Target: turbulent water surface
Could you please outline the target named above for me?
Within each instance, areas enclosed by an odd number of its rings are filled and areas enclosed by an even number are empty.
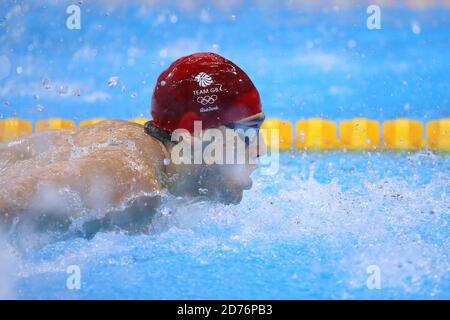
[[[122,232],[100,232],[92,239],[74,238],[61,241],[52,240],[53,234],[24,235],[19,249],[8,244],[2,252],[2,294],[10,297],[23,298],[295,298],[447,298],[450,289],[449,254],[449,184],[450,158],[429,153],[407,154],[356,154],[351,157],[342,153],[311,154],[294,153],[281,155],[282,171],[273,176],[254,174],[254,189],[246,192],[243,202],[235,207],[199,201],[180,206],[180,200],[168,197],[164,202],[150,234],[128,235]],[[82,277],[80,290],[67,290],[68,266],[79,266]],[[381,273],[381,289],[369,290],[366,284],[370,265],[378,267]],[[42,245],[36,247],[37,238]]]
[[[16,298],[450,298],[449,193],[450,157],[431,153],[318,153],[286,152],[281,156],[279,170],[275,175],[253,174],[254,186],[237,207],[203,202],[194,202],[166,197],[149,234],[129,235],[120,231],[100,232],[89,240],[66,233],[4,232],[0,238],[0,297]],[[448,55],[450,47],[450,11],[446,9],[405,10],[395,6],[382,5],[382,30],[369,31],[366,25],[366,7],[360,2],[352,8],[329,4],[312,11],[295,5],[294,0],[268,8],[266,1],[254,1],[252,5],[221,1],[219,6],[202,4],[192,7],[179,6],[193,1],[177,1],[169,5],[140,5],[147,1],[134,1],[126,6],[121,1],[78,1],[82,14],[80,31],[66,29],[67,3],[63,1],[6,1],[0,2],[0,118],[17,116],[34,121],[51,117],[62,117],[78,121],[94,117],[129,118],[148,116],[152,91],[158,74],[180,56],[200,51],[214,51],[231,59],[246,71],[260,90],[265,115],[293,120],[317,116],[337,120],[362,116],[381,121],[401,116],[423,121],[450,116],[450,67]],[[69,266],[77,266],[81,274],[81,290],[67,289]],[[367,288],[368,270],[380,271],[380,290]]]

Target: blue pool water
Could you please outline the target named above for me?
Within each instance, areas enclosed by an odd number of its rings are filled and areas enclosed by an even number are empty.
[[[381,8],[382,30],[368,30],[366,24],[366,6],[360,4],[349,10],[332,5],[325,5],[318,11],[284,5],[267,6],[252,4],[223,7],[199,5],[189,10],[176,5],[142,7],[137,5],[121,6],[107,5],[108,1],[85,1],[81,6],[81,30],[66,29],[66,4],[55,5],[54,2],[6,0],[0,4],[0,16],[7,17],[0,21],[0,55],[9,60],[9,68],[0,62],[1,105],[0,116],[7,117],[17,115],[32,120],[58,116],[78,120],[95,117],[130,118],[148,115],[151,94],[157,77],[171,62],[181,56],[200,51],[215,51],[233,60],[249,74],[260,91],[266,114],[270,116],[278,116],[293,120],[305,117],[321,116],[337,120],[358,116],[363,116],[381,120],[402,116],[424,120],[449,116],[450,32],[450,9],[434,8],[423,11],[414,11],[391,7]],[[107,86],[110,77],[119,77],[117,86]]]
[[[183,200],[166,197],[155,221],[152,235],[129,235],[119,232],[100,232],[91,240],[76,238],[55,240],[58,236],[50,233],[3,236],[13,241],[0,241],[0,296],[10,298],[183,298],[363,298],[450,298],[449,187],[450,157],[425,151],[414,153],[367,153],[287,151],[281,154],[279,171],[274,175],[253,174],[254,185],[237,207],[203,202],[187,203]],[[381,120],[404,116],[423,121],[450,116],[450,18],[450,9],[437,8],[418,11],[387,7],[382,9],[382,30],[367,30],[365,6],[359,5],[349,10],[331,5],[315,10],[282,5],[271,8],[260,5],[238,5],[227,7],[201,5],[188,9],[175,5],[145,7],[137,5],[111,6],[102,1],[82,2],[82,30],[68,30],[65,26],[67,5],[36,1],[5,1],[0,4],[0,117],[15,116],[35,120],[56,116],[77,120],[95,117],[126,118],[147,116],[154,82],[158,74],[179,56],[197,51],[216,51],[233,60],[248,72],[260,91],[266,114],[292,120],[316,116],[338,120],[360,116]],[[80,266],[81,290],[68,290],[66,269],[72,265]],[[366,286],[368,266],[378,266],[381,277],[381,288],[371,290]],[[107,85],[110,77],[118,77],[118,85]]]
[[[41,248],[31,249],[35,244],[36,235],[22,235],[20,247],[28,252],[16,259],[10,251],[8,270],[15,280],[10,293],[19,298],[239,298],[448,298],[450,290],[449,255],[449,211],[448,198],[450,158],[423,153],[408,155],[382,154],[362,154],[350,156],[338,153],[308,154],[294,153],[281,156],[281,172],[275,176],[254,176],[255,187],[246,193],[243,202],[235,207],[203,202],[188,204],[175,199],[166,199],[155,225],[156,234],[131,236],[119,233],[99,233],[91,240],[77,238],[51,243]],[[72,265],[78,265],[82,273],[81,291],[73,291],[66,289],[66,268]],[[367,266],[378,265],[381,273],[381,289],[369,290],[366,285]]]

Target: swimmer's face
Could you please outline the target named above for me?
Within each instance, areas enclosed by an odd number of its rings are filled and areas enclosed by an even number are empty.
[[[238,204],[242,199],[244,190],[248,190],[251,189],[253,182],[250,175],[257,169],[257,165],[226,165],[219,169],[220,178],[216,178],[211,184],[211,189],[215,190],[215,198],[219,201],[228,204]]]
[[[249,190],[252,186],[251,174],[258,168],[257,161],[257,157],[263,155],[266,151],[266,147],[261,136],[259,136],[257,130],[249,131],[244,132],[251,137],[242,136],[242,131],[240,136],[236,135],[234,137],[230,134],[230,128],[222,127],[218,127],[216,133],[221,132],[224,138],[222,148],[223,158],[223,162],[219,164],[197,164],[199,165],[188,164],[178,165],[175,171],[179,174],[179,178],[172,191],[176,194],[188,194],[192,196],[205,196],[210,199],[228,204],[238,204],[242,199],[244,190]],[[243,139],[234,145],[234,159],[230,162],[225,159],[229,156],[230,148],[237,139]],[[203,150],[203,156],[205,156],[209,143],[204,143]],[[250,135],[255,133],[255,137]]]
[[[242,199],[244,190],[251,189],[253,182],[250,175],[258,168],[257,162],[257,158],[265,153],[265,145],[257,130],[253,129],[239,128],[240,132],[237,138],[242,140],[241,148],[236,145],[235,152],[235,156],[233,164],[224,164],[217,167],[215,178],[211,179],[211,188],[214,189],[217,200],[229,204],[238,204]],[[233,145],[233,137],[225,139],[224,147],[224,154],[226,154],[227,145]],[[220,130],[226,134],[231,128],[220,127]],[[237,159],[241,156],[241,162]],[[240,151],[244,154],[239,154]]]

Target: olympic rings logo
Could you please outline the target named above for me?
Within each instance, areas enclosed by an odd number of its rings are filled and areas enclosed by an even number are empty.
[[[217,95],[212,95],[210,96],[200,96],[197,98],[197,102],[203,105],[212,104],[216,102],[218,98]]]

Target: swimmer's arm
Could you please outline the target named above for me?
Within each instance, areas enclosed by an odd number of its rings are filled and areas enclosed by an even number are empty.
[[[41,201],[49,190],[57,190],[63,187],[73,190],[80,195],[84,207],[101,210],[112,208],[122,208],[124,203],[133,211],[141,211],[147,208],[156,208],[159,204],[159,195],[162,189],[162,183],[160,174],[163,158],[159,144],[144,133],[141,126],[122,121],[106,121],[93,126],[73,131],[59,130],[47,135],[34,135],[13,144],[0,144],[0,160],[4,163],[0,167],[0,215],[19,213],[38,206],[44,207],[34,211],[45,211],[47,203]],[[65,203],[56,201],[57,208],[63,208]]]

